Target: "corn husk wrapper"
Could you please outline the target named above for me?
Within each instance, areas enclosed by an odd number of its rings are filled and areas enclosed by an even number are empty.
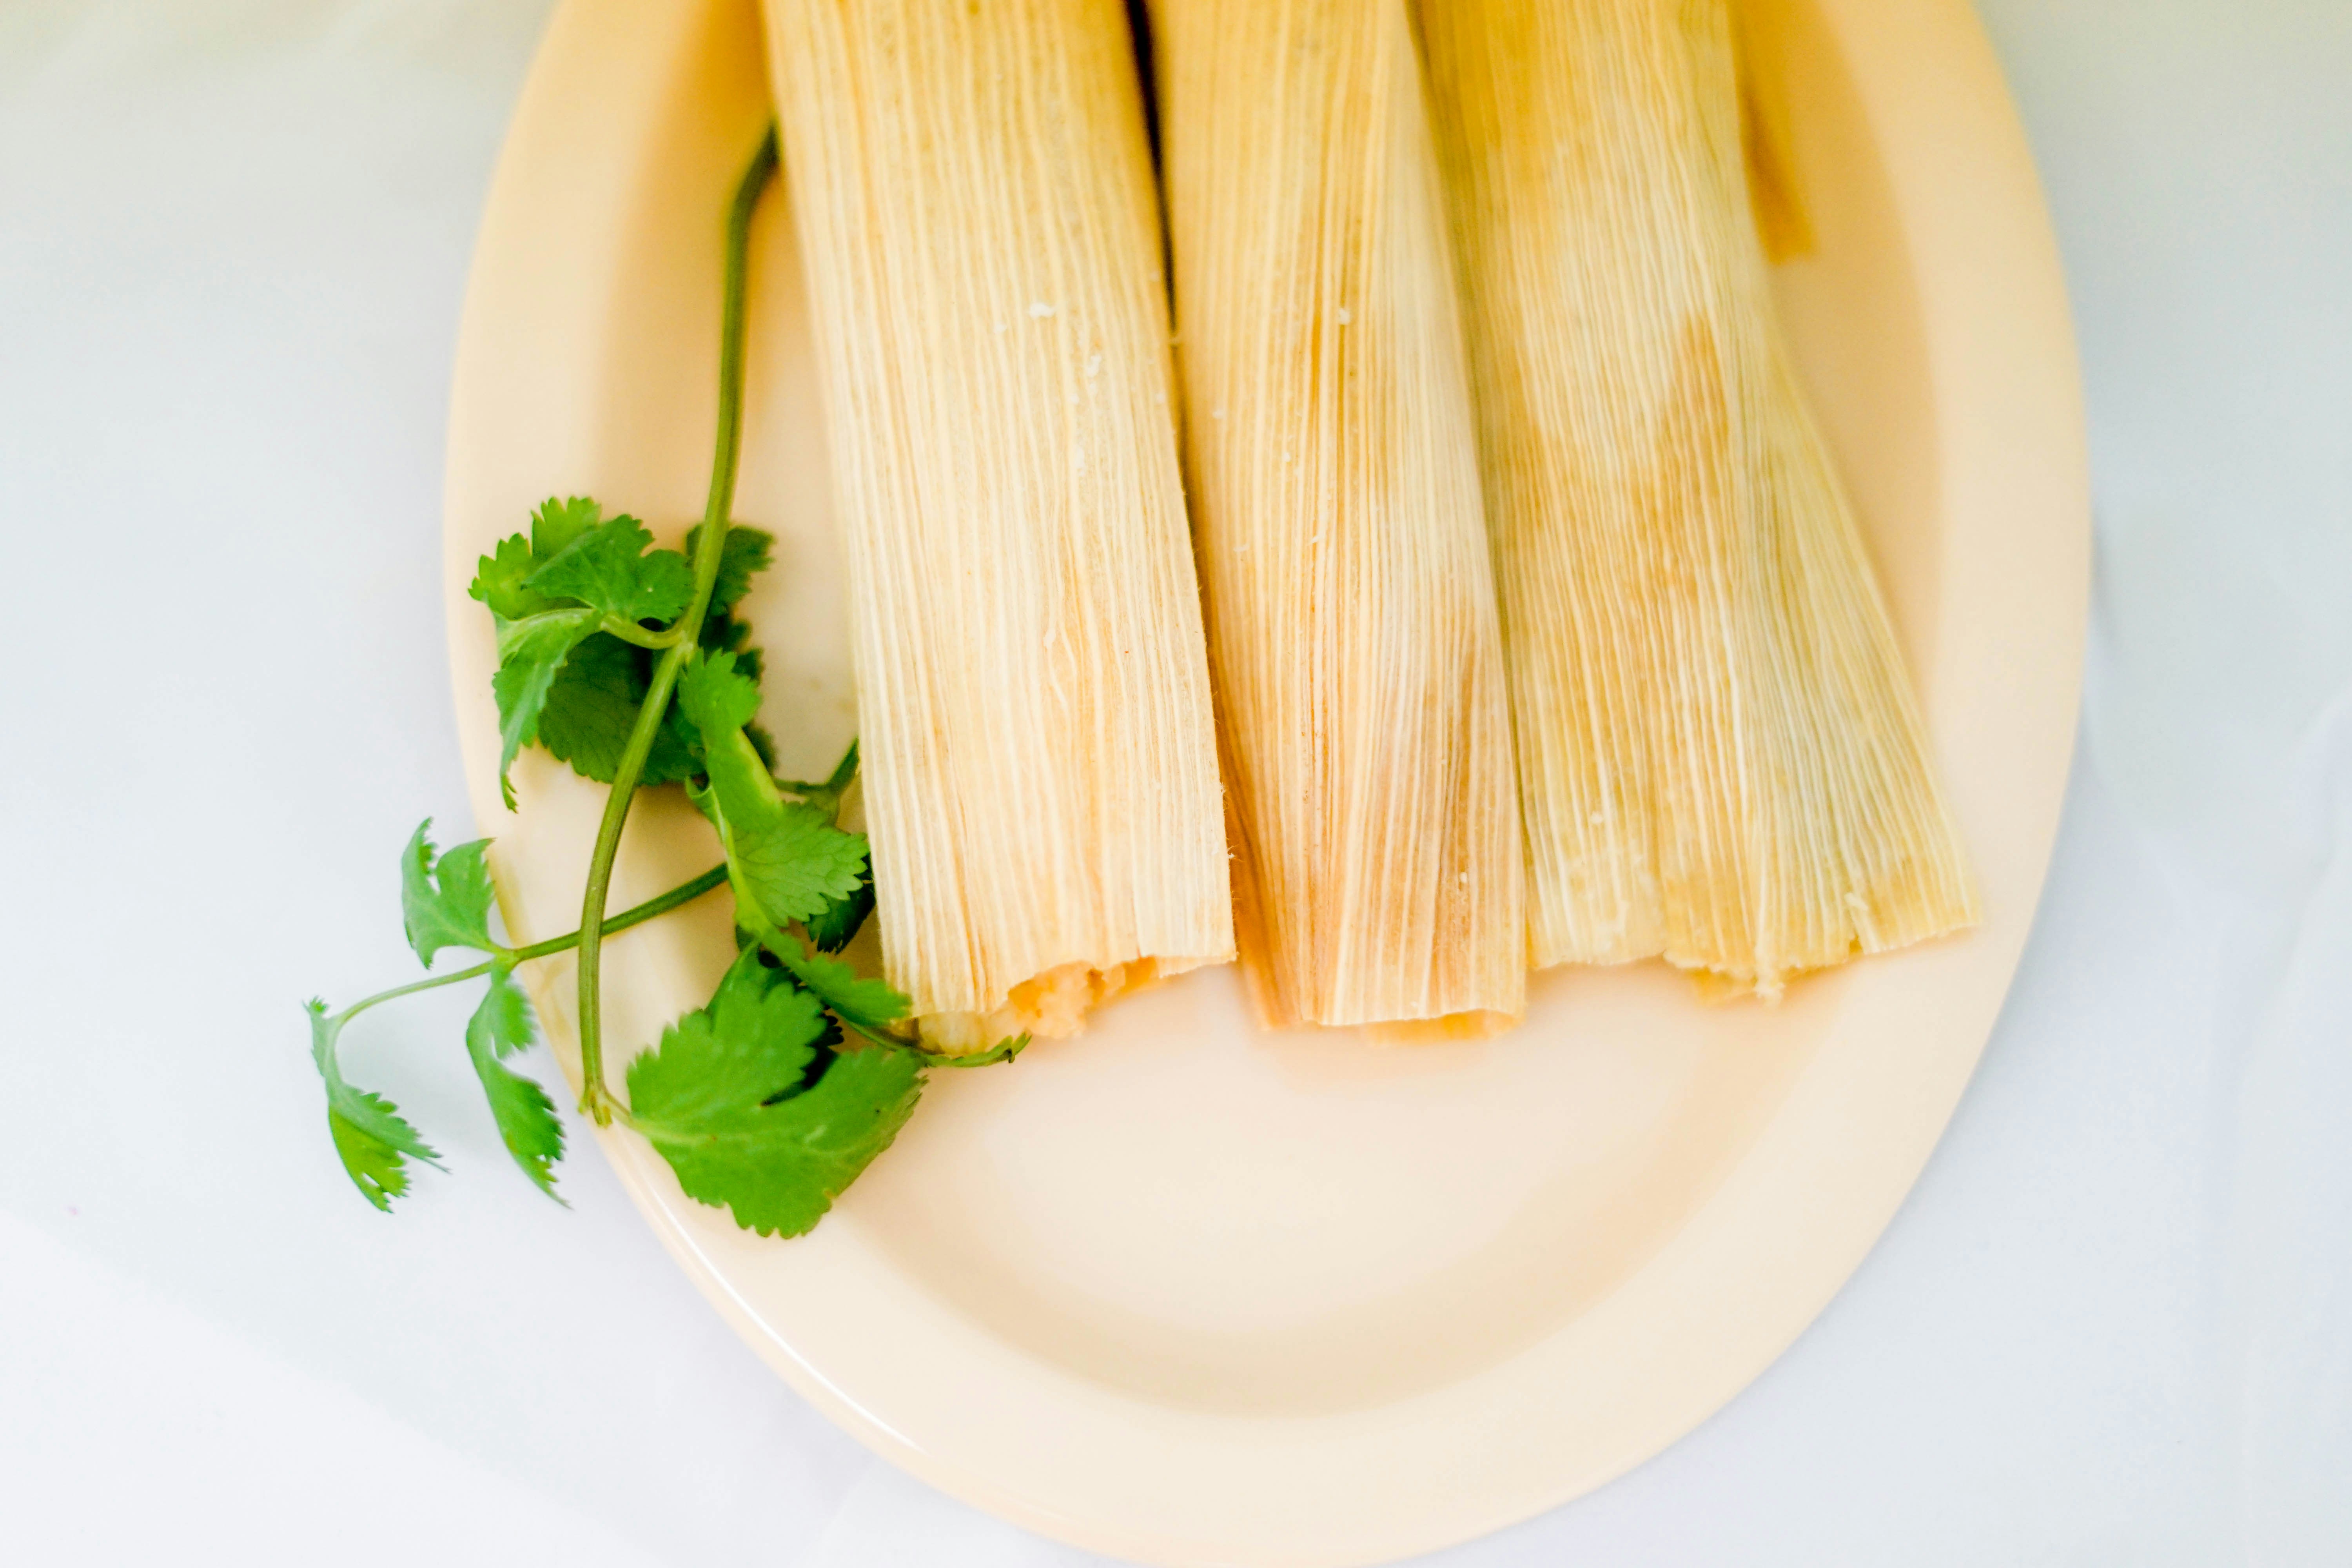
[[[1974,893],[1888,618],[1856,527],[1779,337],[1743,164],[1742,100],[1724,0],[1423,0],[1419,14],[1465,283],[1528,838],[1534,962],[1618,963],[1662,954],[1716,990],[1776,995],[1790,974],[1918,941],[1975,921]]]
[[[937,1048],[971,1051],[1013,1032],[1069,1033],[1096,1002],[1139,981],[1231,957],[1233,928],[1208,672],[1178,465],[1161,246],[1139,82],[1119,0],[993,0],[977,6],[910,0],[766,0],[784,170],[809,288],[836,497],[847,549],[866,810],[886,967]]]
[[[1507,703],[1455,289],[1410,22],[1403,0],[1154,0],[1151,14],[1195,526],[1234,826],[1237,922],[1244,967],[1264,1019],[1274,1025],[1412,1025],[1438,1034],[1486,1032],[1523,1011],[1527,954],[1518,822]]]

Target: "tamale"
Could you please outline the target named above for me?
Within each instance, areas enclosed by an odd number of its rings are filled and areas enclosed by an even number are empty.
[[[1856,526],[1780,339],[1743,166],[1741,100],[1726,0],[1424,0],[1419,8],[1435,122],[1461,259],[1520,772],[1534,962],[1618,963],[1662,954],[1716,990],[1777,995],[1788,976],[1972,924],[1975,896],[1888,617]]]
[[[885,967],[936,1048],[966,1052],[1018,1031],[1064,1035],[1117,989],[1233,955],[1231,905],[1209,677],[1179,468],[1162,251],[1139,83],[1120,0],[993,0],[982,6],[907,0],[769,0],[765,5],[784,168],[810,296],[834,484],[848,562],[866,812],[872,842]]]
[[[1260,1014],[1270,1025],[1421,1025],[1408,1034],[1485,1033],[1523,1012],[1527,962],[1522,860],[1507,694],[1454,279],[1413,40],[1404,0],[1153,0],[1150,12],[1185,401],[1185,438],[1222,744],[1231,790],[1239,949]]]

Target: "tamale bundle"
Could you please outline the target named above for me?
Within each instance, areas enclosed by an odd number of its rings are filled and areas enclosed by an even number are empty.
[[[1408,1025],[1408,1035],[1486,1032],[1523,1011],[1527,954],[1522,864],[1507,703],[1454,279],[1405,0],[1154,0],[1150,13],[1174,271],[1194,526],[1233,814],[1237,931],[1251,992],[1270,1025]]]
[[[965,1052],[1017,1031],[1067,1034],[1101,998],[1138,981],[1232,957],[1232,918],[1210,687],[1173,424],[1166,284],[1139,87],[1120,0],[993,0],[982,6],[903,0],[768,0],[766,10],[784,166],[811,299],[835,491],[848,559],[864,782],[887,967],[935,1048]]]
[[[1975,898],[1890,625],[1857,530],[1779,336],[1743,166],[1741,101],[1726,0],[1423,0],[1420,11],[1435,124],[1461,256],[1528,841],[1533,961],[1617,963],[1662,954],[1716,989],[1778,995],[1787,976],[1972,924]]]

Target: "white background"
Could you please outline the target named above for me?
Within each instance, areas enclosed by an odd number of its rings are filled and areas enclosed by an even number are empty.
[[[1045,1565],[1094,1562],[947,1501],[865,1455],[766,1373],[668,1264],[596,1158],[569,1163],[564,1215],[513,1177],[450,1046],[464,1003],[387,1012],[356,1043],[354,1073],[392,1090],[451,1157],[393,1220],[362,1205],[332,1163],[296,1004],[315,990],[343,1000],[403,974],[393,862],[420,815],[468,836],[442,650],[437,493],[449,358],[473,226],[545,0],[0,0],[0,1554],[16,1563]],[[1923,1181],[1853,1283],[1784,1360],[1690,1439],[1599,1495],[1433,1562],[1455,1568],[1555,1564],[2344,1564],[2352,1558],[2352,5],[2345,0],[1985,0],[2048,184],[2083,335],[2099,543],[2085,717],[2065,822],[2035,939],[1979,1073]]]

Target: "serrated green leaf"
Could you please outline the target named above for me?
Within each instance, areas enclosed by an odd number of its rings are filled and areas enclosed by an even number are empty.
[[[492,953],[500,947],[488,933],[488,917],[493,894],[485,858],[490,840],[483,839],[458,846],[437,857],[429,837],[429,817],[415,831],[402,856],[402,905],[405,937],[422,963],[429,966],[439,951],[454,945]]]
[[[733,673],[758,685],[763,675],[763,656],[760,649],[750,645],[750,627],[721,611],[706,619],[698,644],[707,653],[727,652],[733,656]],[[755,721],[744,725],[745,735],[751,740],[764,766],[773,771],[773,742]],[[674,705],[670,712],[690,737],[698,759],[700,743],[698,732],[685,718],[682,709]],[[698,760],[695,771],[700,772]]]
[[[708,653],[730,652],[737,656],[735,670],[756,683],[761,679],[761,654],[749,644],[750,626],[726,611],[714,610],[704,621],[697,644]]]
[[[765,941],[768,952],[845,1026],[883,1045],[903,1044],[891,1037],[890,1026],[906,1018],[911,1005],[909,998],[879,977],[860,977],[847,963],[827,954],[800,952],[792,937],[781,933]]]
[[[669,1163],[689,1197],[730,1210],[739,1224],[762,1235],[799,1236],[814,1226],[833,1201],[893,1139],[920,1096],[921,1067],[901,1051],[862,1050],[839,1053],[827,1061],[814,1086],[800,1089],[825,1030],[823,1016],[810,994],[782,985],[755,996],[749,980],[722,991],[710,1008],[688,1015],[666,1031],[658,1049],[639,1055],[627,1072],[632,1123]]]
[[[551,497],[533,514],[531,520],[531,552],[539,563],[545,563],[603,521],[603,511],[598,502],[587,497],[572,497],[563,500]]]
[[[730,810],[728,792],[715,787],[692,795],[718,827],[738,900],[749,901],[749,911],[773,926],[816,918],[836,900],[853,896],[867,868],[867,847],[865,836],[843,832],[819,809],[778,798],[749,807],[739,796]],[[741,752],[741,763],[730,756],[720,766],[767,775],[748,739],[737,731],[726,750]],[[715,765],[706,739],[705,766]]]
[[[691,658],[678,679],[676,696],[681,711],[708,739],[746,727],[756,717],[761,698],[756,683],[738,668],[738,657],[731,652],[721,651]]]
[[[699,734],[673,703],[666,711],[661,727],[656,731],[641,776],[642,783],[651,784],[683,782],[693,778],[702,771]]]
[[[684,611],[692,595],[693,575],[686,557],[675,551],[652,549],[652,536],[639,521],[624,513],[583,532],[537,567],[525,584],[530,591],[553,598],[572,600],[631,622],[670,622]]]
[[[602,611],[584,608],[545,612],[519,621],[500,621],[497,626],[500,664],[492,682],[499,717],[502,743],[499,775],[502,796],[510,811],[517,804],[507,774],[521,748],[535,740],[543,708],[562,666],[576,646],[594,631],[602,619]]]
[[[392,1200],[405,1195],[411,1183],[400,1151],[354,1123],[331,1106],[328,1118],[331,1142],[349,1178],[367,1200],[381,1212],[390,1212]],[[364,1092],[358,1097],[389,1114],[389,1103]]]
[[[601,508],[591,499],[575,497],[564,501],[551,497],[532,514],[530,536],[518,531],[497,543],[492,553],[478,558],[477,574],[468,589],[469,596],[486,605],[499,620],[518,621],[559,606],[556,601],[526,586],[530,575],[602,521]]]
[[[310,1027],[313,1061],[327,1091],[330,1136],[346,1173],[366,1200],[380,1211],[389,1212],[392,1200],[406,1194],[409,1184],[404,1159],[411,1156],[438,1167],[438,1156],[386,1098],[351,1085],[341,1075],[336,1051],[344,1015],[330,1015],[322,1001],[314,998],[304,1005]]]
[[[849,943],[871,915],[876,904],[875,889],[869,868],[850,895],[834,900],[813,919],[803,923],[812,942],[821,952],[836,952]]]
[[[740,957],[708,1007],[688,1014],[665,1033],[661,1048],[639,1055],[627,1070],[630,1101],[634,1117],[700,1125],[743,1107],[755,1107],[798,1090],[825,1031],[821,1009],[813,995],[791,986],[772,984],[751,972],[759,967],[754,956],[748,966]]]
[[[535,739],[541,747],[583,776],[607,784],[614,778],[646,690],[640,649],[600,632],[583,638],[571,652],[553,679],[539,715]]]
[[[763,531],[731,523],[721,545],[721,557],[709,605],[713,614],[722,612],[737,604],[748,590],[753,576],[772,565],[774,536]],[[683,550],[690,562],[697,552],[702,525],[697,524],[689,531]]]
[[[857,888],[845,897],[835,899],[813,919],[803,922],[811,941],[821,952],[837,952],[854,939],[876,908],[876,896],[869,861]],[[859,749],[854,740],[831,774],[824,782],[785,784],[782,787],[797,794],[820,809],[837,813],[842,798],[856,776]]]
[[[790,983],[782,972],[761,962],[761,950],[756,942],[740,942],[738,953],[704,1011],[717,1014],[728,1005],[760,1002],[774,988]]]
[[[566,658],[545,698],[538,721],[537,743],[583,777],[608,784],[613,779],[649,686],[654,654],[600,632],[584,638]],[[686,780],[701,771],[694,751],[699,739],[674,704],[665,714],[641,775],[642,784],[656,785]]]
[[[539,563],[524,535],[519,532],[499,542],[492,554],[479,557],[477,574],[468,588],[468,595],[488,606],[495,616],[507,620],[520,620],[551,607],[551,602],[523,585]]]
[[[514,979],[510,968],[493,967],[488,988],[468,1024],[468,1047],[478,1043],[497,1061],[538,1044],[539,1036],[534,1009],[521,986]]]
[[[816,919],[833,901],[852,896],[868,867],[866,837],[835,826],[828,811],[785,798],[741,726],[756,708],[758,691],[734,669],[735,655],[695,653],[679,681],[679,708],[700,732],[708,788],[690,791],[690,797],[716,826],[726,852],[742,922],[754,928]]]
[[[506,969],[493,970],[489,989],[467,1026],[466,1043],[468,1056],[484,1090],[502,1141],[520,1169],[542,1191],[562,1202],[554,1190],[552,1167],[564,1152],[565,1133],[551,1100],[538,1083],[504,1067],[502,1058],[532,1044],[536,1038],[535,1022],[528,998]]]
[[[761,650],[750,644],[750,627],[722,612],[714,614],[705,621],[698,645],[707,654],[728,653],[733,656],[732,672],[756,685],[762,679],[764,660]],[[754,721],[743,727],[767,766],[772,771],[772,742]],[[683,709],[674,707],[672,710],[684,721]],[[694,743],[699,751],[698,733]],[[693,726],[688,722],[686,728],[692,733]]]

